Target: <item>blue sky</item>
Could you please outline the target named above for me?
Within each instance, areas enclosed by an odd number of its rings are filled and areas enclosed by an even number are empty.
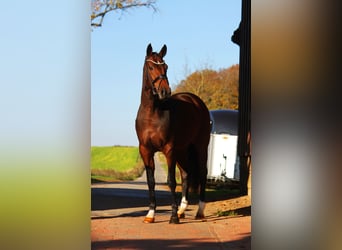
[[[151,9],[143,8],[128,11],[122,14],[120,12],[112,13],[105,17],[102,27],[93,29],[91,36],[91,145],[95,146],[116,145],[138,145],[134,127],[135,116],[140,102],[140,95],[142,80],[142,67],[148,43],[152,43],[154,51],[159,51],[163,44],[167,45],[168,49],[165,60],[169,67],[168,74],[170,85],[173,86],[194,70],[208,66],[214,69],[226,68],[239,62],[239,47],[230,41],[230,37],[239,24],[241,16],[241,1],[237,0],[200,1],[190,0],[185,1],[177,0],[173,1],[159,0],[157,4],[158,12],[154,13]]]

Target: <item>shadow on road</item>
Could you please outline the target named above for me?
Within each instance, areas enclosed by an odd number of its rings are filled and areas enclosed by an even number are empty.
[[[147,207],[149,203],[148,190],[146,182],[136,182],[105,183],[93,185],[91,189],[91,210],[101,210],[125,208],[143,207]],[[206,201],[209,202],[225,200],[238,197],[239,195],[236,190],[224,189],[219,189],[217,190],[211,189],[206,192]],[[156,194],[157,206],[171,205],[171,194],[166,184],[162,183],[156,183]],[[190,192],[189,197],[189,205],[198,204],[198,195]],[[180,202],[181,196],[181,187],[177,186],[177,197]]]
[[[94,188],[94,186],[91,190],[91,210],[103,210],[125,208],[144,207],[148,207],[149,201],[148,195],[148,191],[142,189],[120,188]],[[156,193],[157,206],[169,205],[171,200],[171,196],[169,191],[165,191],[157,190]]]
[[[206,249],[210,250],[221,249],[250,249],[251,245],[251,235],[246,235],[241,238],[243,239],[222,242],[218,242],[206,241],[206,239],[143,239],[129,239],[119,240],[97,241],[91,243],[91,249],[106,249],[108,248],[113,249],[119,249],[123,248],[128,249],[178,249],[182,248],[199,249]]]

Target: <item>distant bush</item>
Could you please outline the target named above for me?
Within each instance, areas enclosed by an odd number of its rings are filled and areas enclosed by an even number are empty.
[[[238,110],[239,66],[240,65],[236,64],[231,66],[231,67],[219,70],[218,71],[207,68],[201,69],[194,72],[185,77],[185,79],[180,81],[177,85],[173,87],[173,93],[182,92],[190,92],[195,94],[199,96],[204,101],[207,106],[209,110],[218,109],[229,109]]]

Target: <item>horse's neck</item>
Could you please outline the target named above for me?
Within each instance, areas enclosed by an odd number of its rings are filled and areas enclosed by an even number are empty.
[[[142,90],[141,95],[140,110],[147,116],[152,116],[150,115],[162,117],[165,115],[165,112],[160,109],[158,101],[155,99],[151,92],[151,88],[152,84],[147,76],[147,74],[145,69],[144,67]]]
[[[155,103],[155,102],[154,98],[151,93],[151,89],[152,83],[149,82],[145,68],[144,68],[142,88],[141,95],[141,101],[140,106],[146,109],[154,109]]]
[[[140,106],[139,110],[147,116],[149,117],[152,116],[163,116],[164,114],[164,113],[157,105],[154,100],[150,100],[146,101],[147,100],[140,102]]]
[[[166,111],[161,109],[160,105],[157,100],[155,100],[153,96],[151,96],[149,92],[143,89],[143,91],[141,97],[141,101],[140,105],[139,110],[140,115],[150,118],[152,117],[162,119],[167,113]]]

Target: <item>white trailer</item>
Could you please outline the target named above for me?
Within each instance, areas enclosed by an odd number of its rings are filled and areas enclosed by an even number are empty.
[[[208,180],[219,181],[225,181],[228,179],[239,180],[239,159],[237,155],[238,122],[238,111],[234,110],[211,110],[210,112],[212,129],[211,130],[210,140],[208,148],[208,159],[207,164],[208,170],[208,174],[207,176]]]

